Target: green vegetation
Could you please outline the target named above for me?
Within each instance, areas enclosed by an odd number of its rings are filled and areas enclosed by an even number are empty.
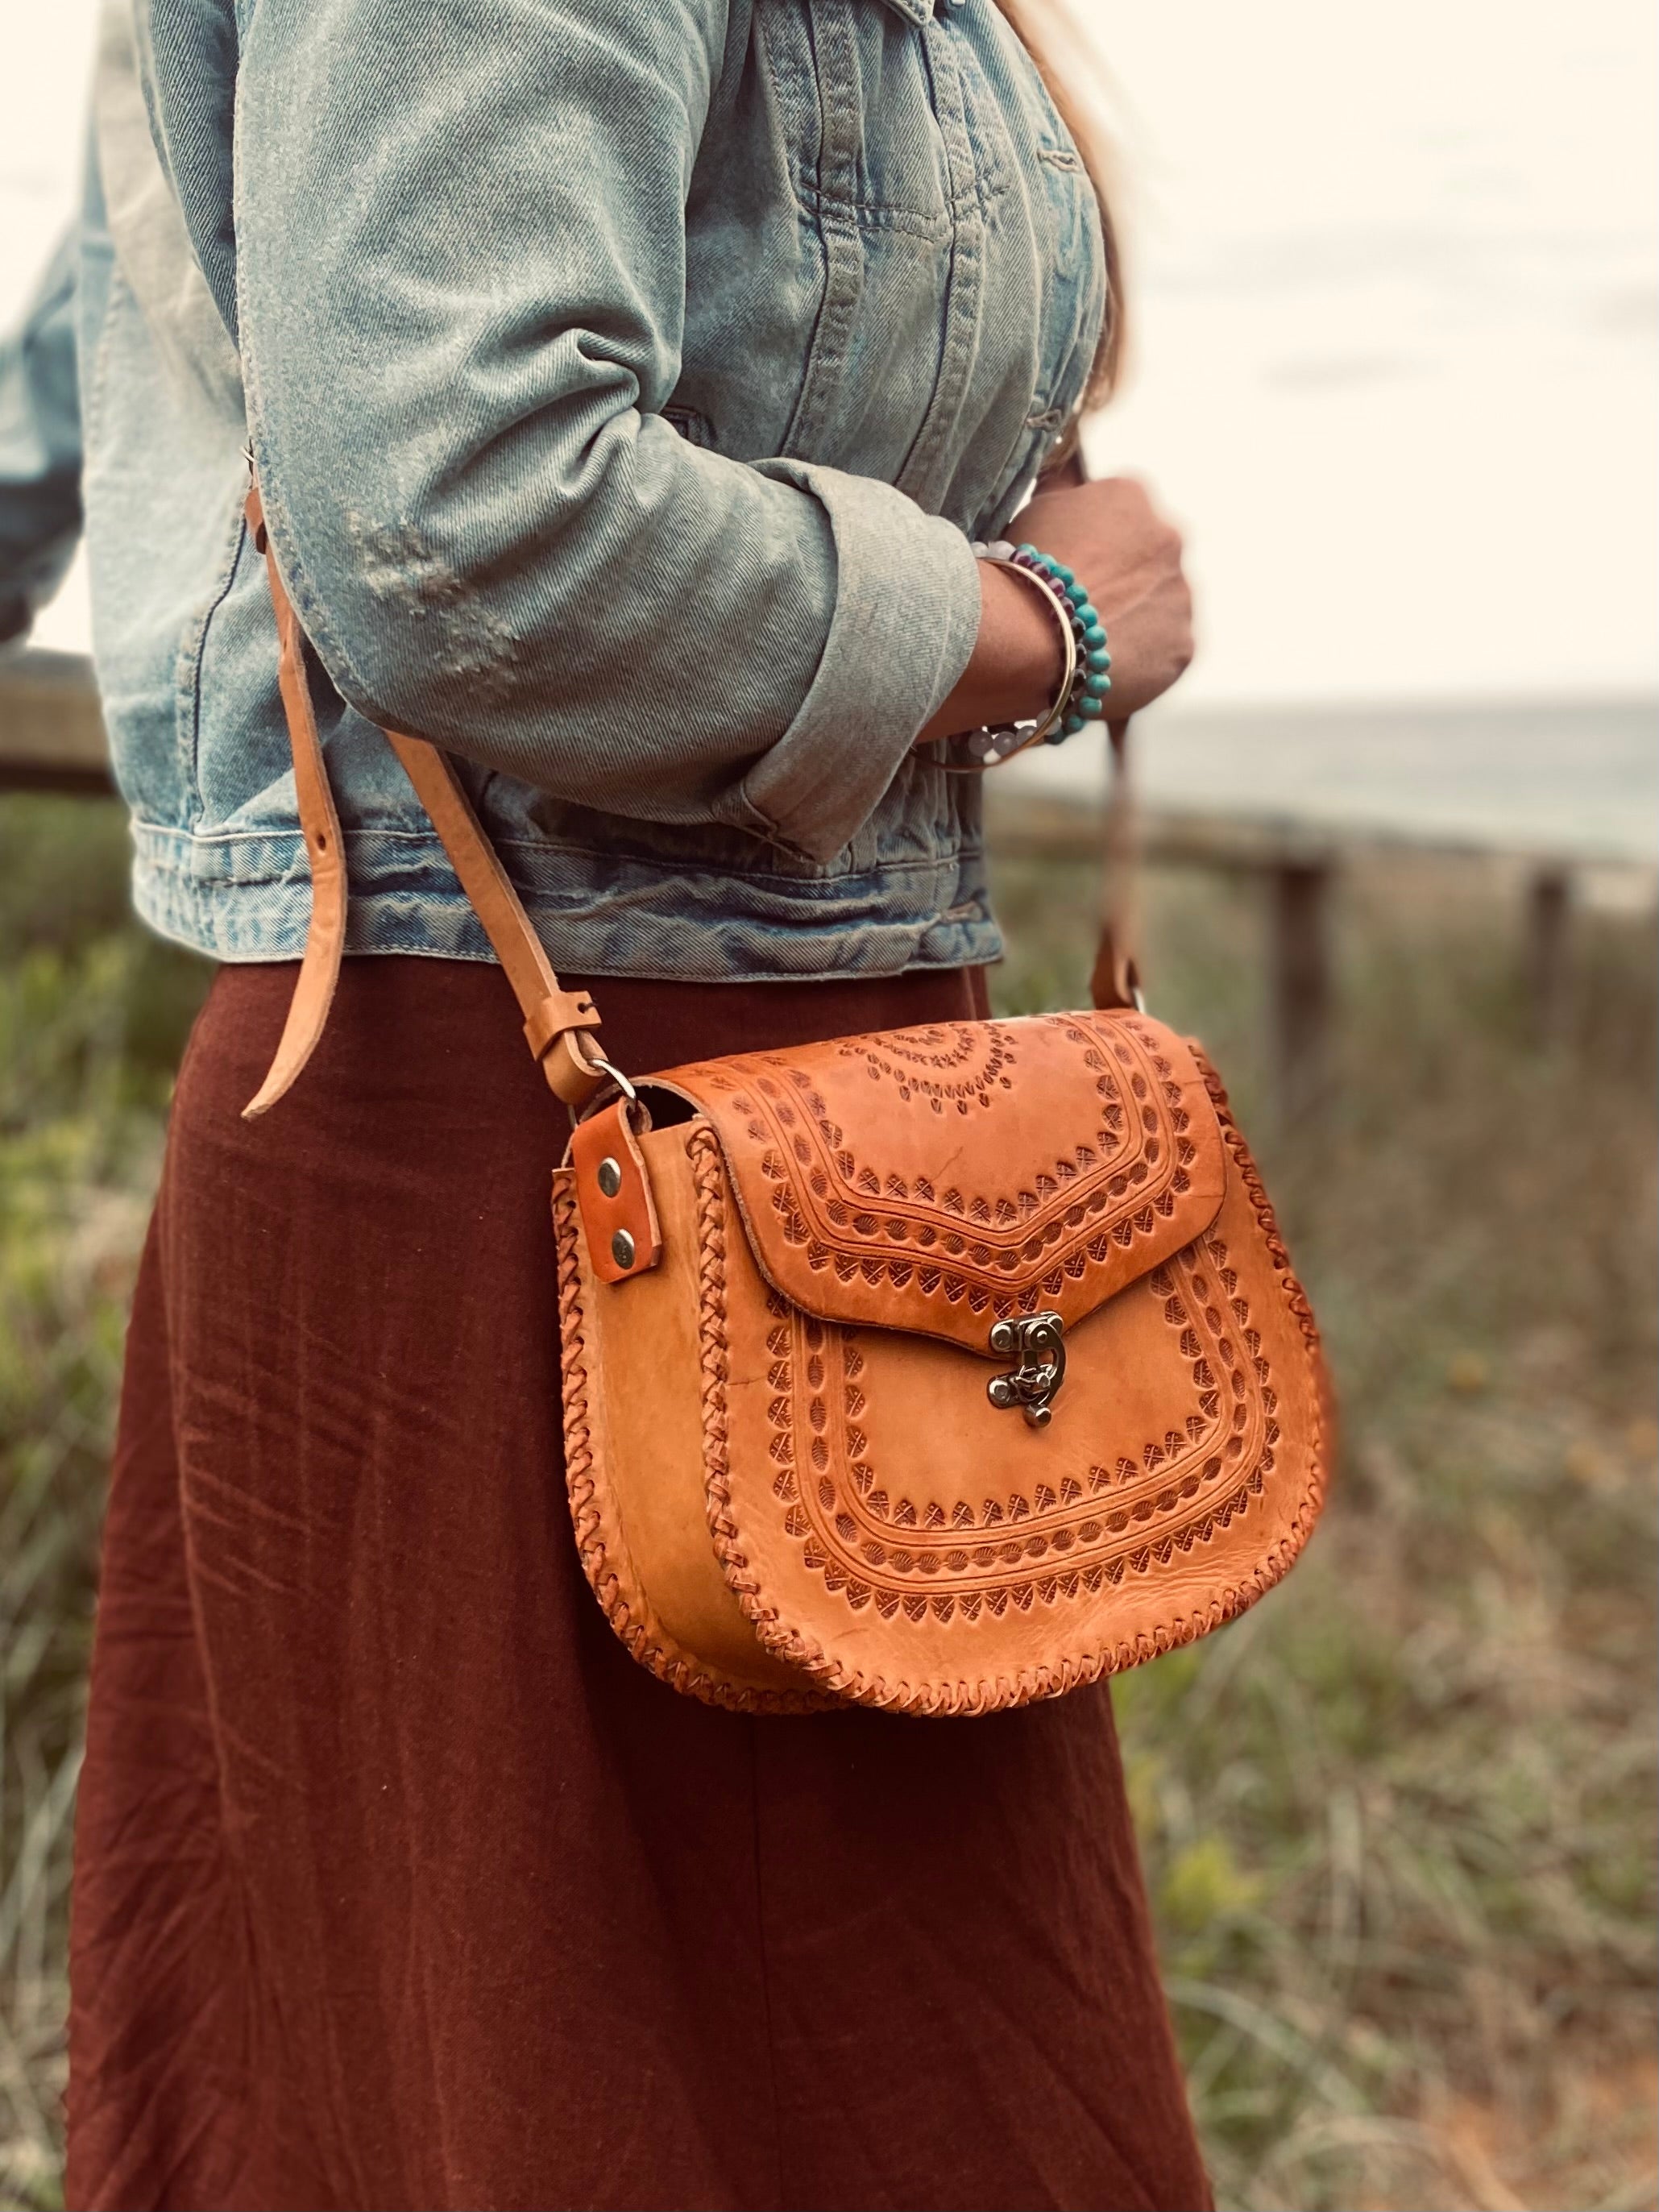
[[[1654,2202],[1655,1274],[1652,1245],[1656,958],[1650,917],[1581,916],[1570,1031],[1546,1050],[1529,1038],[1514,901],[1490,872],[1401,860],[1355,870],[1341,896],[1343,1024],[1334,1103],[1318,1131],[1276,1131],[1262,1035],[1259,920],[1248,885],[1164,874],[1148,900],[1149,968],[1157,1011],[1202,1035],[1228,1079],[1326,1329],[1343,1400],[1345,1464],[1327,1521],[1293,1577],[1242,1623],[1119,1684],[1120,1723],[1194,2099],[1224,2205],[1257,2208],[1633,2208]],[[125,1303],[155,1171],[168,1082],[207,971],[140,933],[125,917],[125,830],[111,805],[0,799],[0,2205],[57,2203],[68,1839],[101,1497]],[[1000,888],[1014,947],[998,996],[1019,1008],[1079,1001],[1089,958],[1087,872],[1012,863]]]
[[[100,1523],[128,1297],[160,1157],[162,1121],[173,1070],[209,969],[150,939],[127,919],[125,820],[112,803],[0,798],[0,2206],[58,2203],[64,1931],[73,1789],[77,1768]]]
[[[1520,903],[1500,871],[1404,858],[1353,869],[1339,906],[1340,1031],[1333,1106],[1318,1130],[1276,1129],[1265,1053],[1263,918],[1248,886],[1172,873],[1152,881],[1146,926],[1155,1010],[1204,1038],[1228,1080],[1322,1323],[1340,1394],[1345,1449],[1333,1504],[1297,1572],[1241,1624],[1123,1679],[1116,1699],[1133,1801],[1195,2110],[1223,2205],[1276,2208],[1623,2208],[1654,2203],[1655,2026],[1654,1188],[1655,952],[1651,915],[1577,916],[1571,1024],[1548,1050],[1534,1041],[1522,981]],[[1077,1002],[1086,969],[1088,873],[1015,865],[1000,887],[1013,946],[1004,994],[1017,1006]]]

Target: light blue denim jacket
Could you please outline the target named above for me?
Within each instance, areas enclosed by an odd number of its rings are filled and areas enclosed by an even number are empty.
[[[969,538],[1005,524],[1079,403],[1103,312],[1104,260],[1090,182],[1033,67],[989,0],[107,0],[101,34],[76,312],[95,652],[119,783],[134,814],[137,906],[159,929],[230,961],[297,955],[309,909],[264,581],[240,519],[250,435],[276,556],[314,651],[313,690],[349,848],[352,949],[488,957],[445,856],[375,724],[419,732],[463,757],[480,810],[557,964],[574,971],[708,979],[845,975],[986,961],[1000,949],[985,894],[976,786],[911,746],[972,653],[980,594]],[[51,572],[38,532],[25,568],[0,527],[0,605]],[[27,450],[0,453],[0,507],[30,484]]]

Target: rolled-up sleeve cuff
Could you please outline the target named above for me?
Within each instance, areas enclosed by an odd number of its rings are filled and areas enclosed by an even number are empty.
[[[972,655],[981,620],[981,585],[970,542],[955,525],[925,514],[908,497],[888,484],[825,466],[785,459],[757,464],[761,473],[790,483],[819,501],[829,519],[836,550],[837,582],[835,609],[816,675],[792,724],[749,770],[742,795],[776,839],[826,861],[849,842],[878,804],[917,735],[955,685]]]

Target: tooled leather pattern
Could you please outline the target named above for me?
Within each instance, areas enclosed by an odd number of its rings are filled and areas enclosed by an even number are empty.
[[[840,1056],[861,1058],[873,1080],[890,1082],[903,1104],[921,1098],[934,1115],[970,1115],[974,1108],[989,1109],[995,1090],[1012,1090],[1018,1066],[1012,1028],[1002,1022],[930,1025],[913,1031],[887,1032],[846,1041]]]
[[[785,1528],[803,1543],[805,1560],[854,1612],[873,1601],[881,1615],[970,1620],[1101,1590],[1207,1540],[1261,1495],[1278,1445],[1277,1395],[1224,1243],[1208,1236],[1152,1273],[1133,1293],[1158,1297],[1192,1379],[1182,1427],[1145,1441],[1137,1454],[1000,1498],[917,1507],[905,1496],[892,1499],[860,1430],[865,1360],[855,1335],[770,1301],[772,1455],[780,1466],[772,1489],[786,1507]]]
[[[710,1528],[727,1581],[767,1650],[801,1668],[823,1687],[860,1702],[918,1715],[963,1717],[1064,1693],[1199,1638],[1246,1610],[1282,1578],[1300,1554],[1322,1507],[1328,1479],[1330,1452],[1330,1403],[1316,1323],[1302,1286],[1291,1269],[1270,1202],[1213,1069],[1198,1058],[1230,1162],[1246,1191],[1271,1264],[1272,1281],[1298,1324],[1316,1380],[1312,1433],[1297,1440],[1303,1473],[1278,1534],[1243,1572],[1231,1569],[1229,1577],[1129,1635],[1066,1645],[1057,1618],[1055,1656],[1006,1674],[975,1674],[967,1650],[963,1670],[950,1678],[928,1678],[902,1662],[896,1646],[893,1672],[873,1672],[847,1662],[801,1623],[785,1621],[751,1568],[731,1508],[731,1468],[723,1433],[705,1425],[705,1458]],[[1231,1316],[1240,1334],[1260,1391],[1264,1455],[1240,1481],[1199,1512],[1076,1570],[1080,1590],[1091,1569],[1097,1564],[1103,1582],[1116,1569],[1145,1576],[1171,1558],[1176,1544],[1193,1545],[1254,1503],[1273,1464],[1274,1392],[1247,1316]],[[773,1328],[768,1346],[777,1359],[769,1379],[778,1397],[792,1396],[793,1376],[784,1365],[795,1353],[795,1333],[805,1320],[775,1295],[768,1301]],[[793,1435],[775,1408],[769,1409],[778,1471],[773,1487],[787,1506],[801,1502]],[[1071,1592],[1061,1578],[1075,1571],[1070,1560],[1059,1572],[1036,1568],[1023,1577],[1028,1604],[1040,1598],[1046,1605]],[[714,1145],[704,1136],[698,1174],[709,1222],[724,1212]],[[1218,1238],[1205,1238],[1203,1257],[1180,1255],[1190,1287],[1193,1267],[1214,1267],[1230,1302],[1236,1291]],[[1152,1294],[1167,1295],[1166,1320],[1183,1331],[1182,1350],[1185,1354],[1191,1316],[1173,1287],[1182,1267],[1160,1271],[1172,1288],[1165,1294],[1161,1282],[1147,1285]],[[915,1587],[890,1610],[916,1622],[930,1609],[928,1592]],[[842,1573],[839,1595],[852,1610],[866,1577],[854,1569]],[[724,1287],[711,1275],[704,1304],[705,1327],[724,1303]],[[1153,1511],[1176,1510],[1167,1479],[1153,1504]],[[1207,1298],[1202,1313],[1207,1331],[1218,1334],[1211,1313],[1225,1327],[1218,1309]],[[829,1476],[828,1445],[823,1467],[809,1446],[814,1480]],[[792,1531],[805,1546],[815,1524],[810,1516]],[[1022,1579],[1010,1573],[1001,1582],[1011,1603]],[[1202,1398],[1207,1389],[1200,1372],[1202,1339],[1192,1376]],[[968,1524],[952,1511],[946,1522],[965,1536]],[[707,1341],[712,1347],[724,1342],[724,1321]],[[1178,1453],[1182,1443],[1178,1433],[1165,1439]],[[834,1512],[820,1492],[817,1501],[822,1512]],[[957,1606],[958,1619],[971,1621],[966,1605]],[[989,1604],[989,1592],[980,1591],[981,1611]],[[717,1367],[722,1356],[717,1348],[709,1355]],[[821,1545],[824,1570],[831,1554]],[[1161,1471],[1156,1462],[1146,1471],[1155,1476]],[[866,1605],[876,1593],[867,1582]]]
[[[1219,1203],[1222,1176],[1218,1129],[1193,1063],[1168,1030],[1139,1015],[1112,1013],[939,1025],[687,1066],[660,1079],[697,1100],[716,1126],[763,1272],[793,1304],[832,1320],[918,1330],[984,1351],[994,1320],[1051,1305],[1073,1322],[1209,1224]]]

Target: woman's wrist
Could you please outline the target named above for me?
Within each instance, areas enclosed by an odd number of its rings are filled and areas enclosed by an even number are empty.
[[[931,743],[969,729],[1042,716],[1052,702],[1066,670],[1063,647],[1055,623],[1033,592],[995,562],[981,560],[978,565],[981,598],[981,623],[974,653],[955,686],[918,735],[917,744]]]
[[[946,732],[954,757],[941,763],[951,773],[982,772],[1037,742],[1058,744],[1104,714],[1111,659],[1104,626],[1085,585],[1064,562],[1028,543],[1017,544],[1000,539],[973,548],[982,566],[995,569],[1033,595],[1060,647],[1061,671],[1042,708],[1034,714],[1021,710],[986,714],[981,722]],[[982,689],[994,696],[997,687],[993,682]],[[959,703],[953,695],[947,709]]]

